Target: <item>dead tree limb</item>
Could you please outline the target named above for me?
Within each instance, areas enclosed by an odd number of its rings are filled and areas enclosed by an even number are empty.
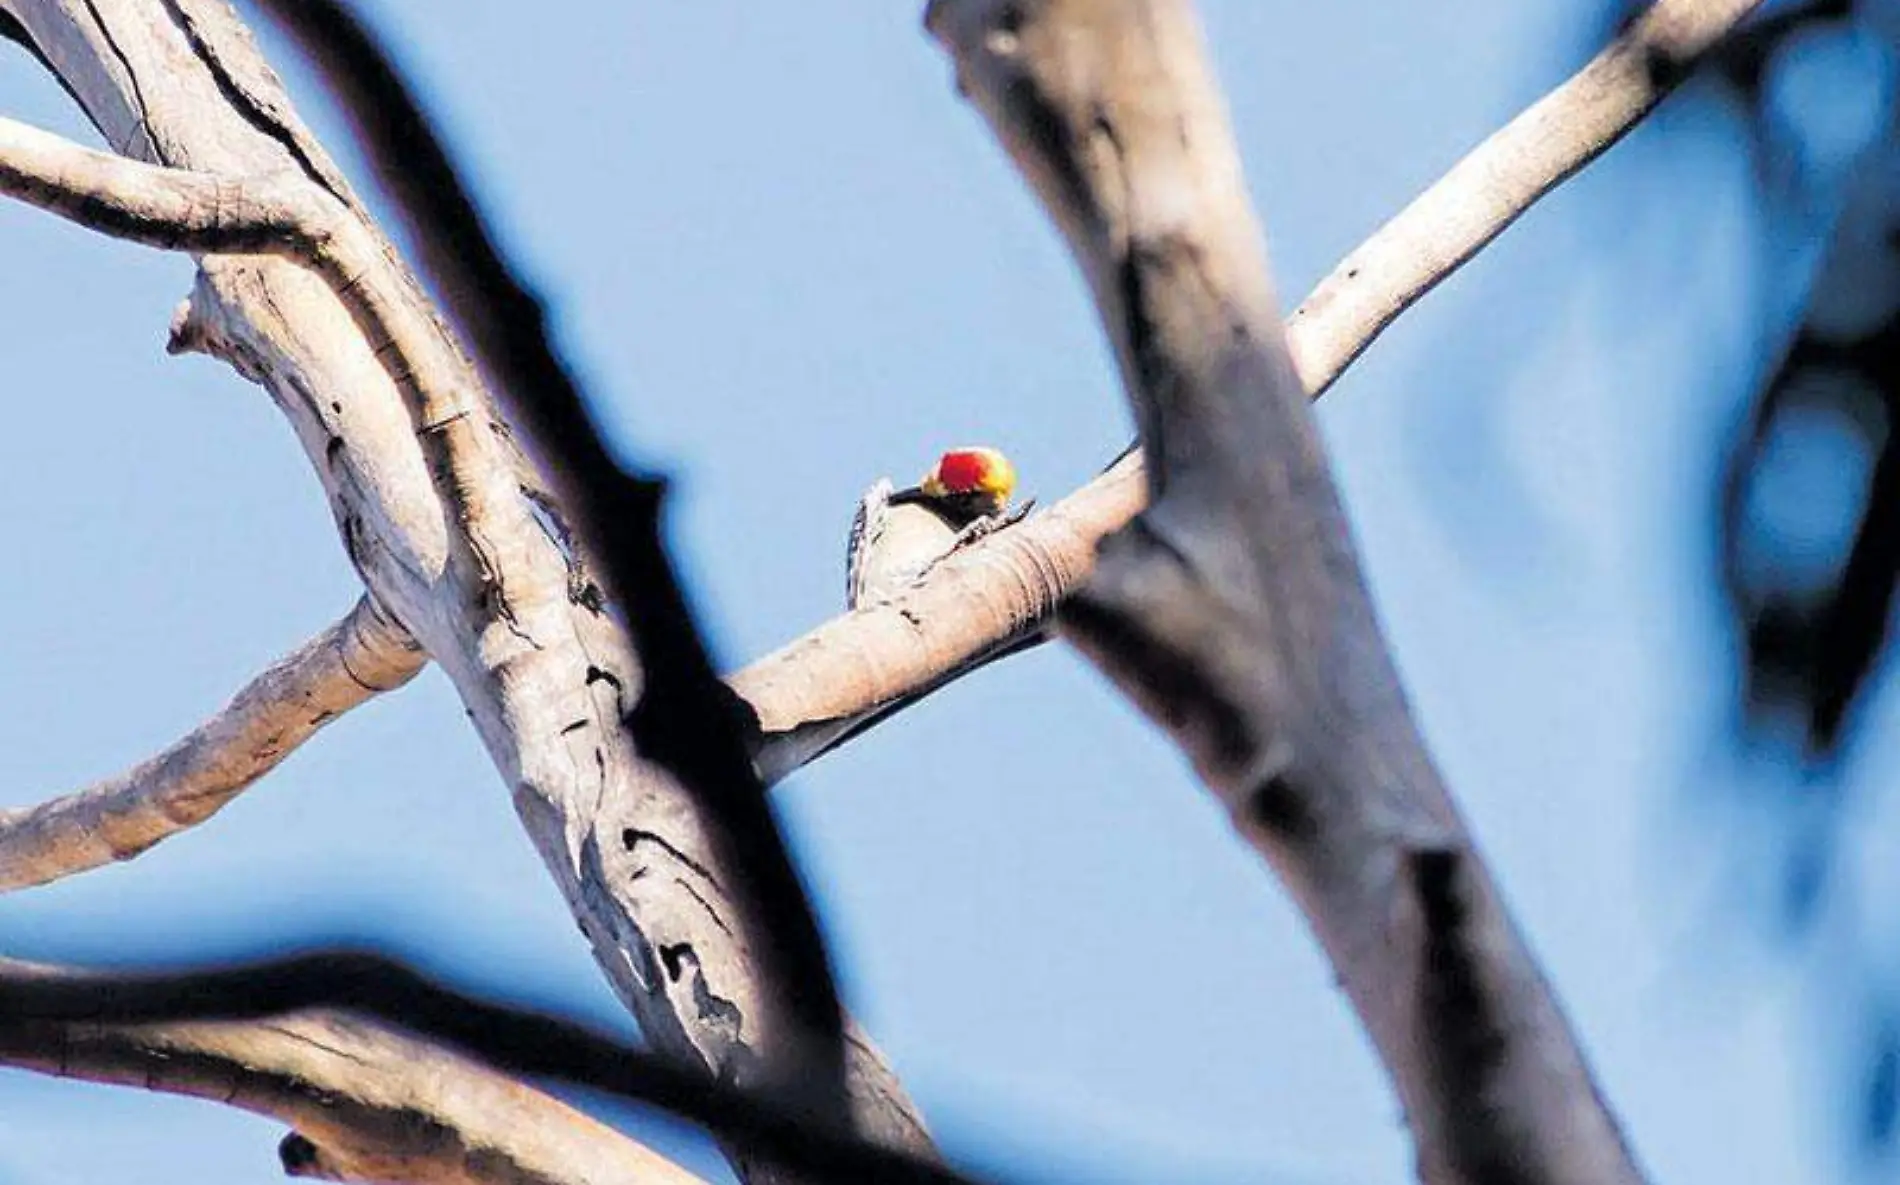
[[[1621,139],[1688,75],[1688,67],[1760,6],[1760,0],[1658,0],[1576,73],[1488,138],[1338,264],[1285,322],[1286,337],[1307,394],[1319,398],[1391,322],[1515,222],[1526,210]],[[842,719],[859,728],[982,666],[1016,639],[1045,626],[1059,604],[1093,571],[1095,547],[1103,536],[1127,523],[1145,503],[1139,456],[1119,464],[1043,513],[959,553],[887,605],[835,619],[739,672],[730,680],[761,720],[760,766],[772,782],[816,756]]]
[[[813,1179],[947,1185],[972,1185],[971,1181],[922,1156],[878,1146],[839,1128],[813,1100],[722,1082],[673,1058],[637,1049],[586,1026],[458,993],[374,953],[326,950],[239,966],[181,972],[96,972],[0,960],[0,1041],[13,1042],[12,1032],[42,1025],[173,1025],[182,1021],[253,1022],[317,1010],[344,1012],[422,1036],[516,1076],[553,1079],[659,1107]]]
[[[0,810],[0,892],[42,884],[114,861],[128,860],[178,832],[200,824],[257,781],[326,724],[377,695],[405,684],[419,672],[426,659],[409,635],[365,598],[344,618],[252,680],[222,711],[160,754],[126,772],[81,791],[28,808]],[[0,146],[0,171],[6,170],[4,148]]]
[[[954,59],[961,89],[972,99],[1064,235],[1094,295],[1149,457],[1149,508],[1104,543],[1093,577],[1062,613],[1063,632],[1183,748],[1244,837],[1284,878],[1318,936],[1385,1064],[1413,1132],[1421,1179],[1433,1185],[1634,1185],[1643,1178],[1599,1094],[1560,1008],[1516,930],[1420,739],[1389,656],[1276,308],[1263,241],[1190,0],[933,0],[926,22]]]
[[[1711,44],[1758,4],[1732,0],[1661,0],[1579,73],[1496,134],[1346,260],[1303,302],[1287,329],[1308,390],[1322,392],[1386,324],[1510,224],[1527,207],[1622,136],[1684,75],[1682,69],[1652,69],[1660,58],[1680,63]],[[954,558],[894,604],[832,621],[730,680],[752,704],[760,726],[759,762],[773,780],[809,759],[813,726],[879,715],[972,668],[1027,626],[1034,628],[1092,568],[1095,540],[1131,517],[1143,502],[1137,460],[1065,499],[1083,512],[1065,523],[1044,515]],[[89,98],[76,92],[113,141],[155,152],[134,98],[141,55],[115,62],[102,56],[116,31],[126,35],[148,16],[108,2],[96,32],[74,24],[46,4],[37,39],[11,10],[27,8],[29,0],[0,0],[0,25],[58,70],[69,91],[68,73],[88,79]],[[290,115],[273,80],[225,13],[174,4],[169,16],[188,33],[203,67],[223,72],[231,94],[254,111],[285,147],[275,158],[261,148],[245,154],[276,167],[297,167],[348,198],[332,168]],[[289,324],[243,325],[235,338],[199,302],[180,326],[179,346],[219,352],[281,396],[309,371],[331,380],[351,369],[336,357],[314,358]],[[369,466],[372,497],[352,501],[401,507],[402,467],[345,442],[332,460],[343,468]],[[327,474],[345,540],[371,544],[370,562],[386,537],[364,532]],[[228,154],[184,130],[165,137],[180,159]],[[324,409],[315,403],[289,416],[315,456]],[[203,98],[187,85],[168,97],[179,110],[154,112],[162,124]],[[897,1105],[898,1131],[922,1135],[906,1105]],[[58,53],[50,58],[40,46],[50,28]],[[269,267],[260,273],[295,288]],[[253,297],[272,288],[252,283]]]
[[[140,1025],[97,1020],[0,1019],[0,1061],[59,1076],[205,1098],[284,1121],[294,1129],[278,1146],[282,1166],[289,1175],[354,1182],[400,1182],[412,1185],[687,1185],[700,1179],[634,1141],[552,1097],[466,1057],[360,1017],[329,1011],[303,1011],[269,1019]],[[0,977],[71,976],[70,971],[0,959]]]
[[[813,992],[772,980],[771,945],[715,821],[666,764],[631,744],[620,722],[643,701],[647,677],[628,635],[577,571],[577,558],[546,509],[480,379],[328,159],[292,114],[286,96],[227,5],[215,0],[0,0],[80,98],[110,143],[129,156],[202,177],[249,179],[245,196],[300,183],[299,201],[349,216],[325,227],[313,273],[306,264],[252,256],[207,255],[175,336],[265,385],[294,428],[327,494],[346,550],[374,598],[410,630],[456,687],[539,849],[614,985],[655,1044],[744,1083],[822,1089],[826,1074],[786,1074],[801,1058]],[[890,1142],[927,1149],[928,1135],[888,1068],[851,1033],[847,1082],[859,1128]],[[274,231],[252,249],[279,250]],[[206,228],[220,230],[221,204]]]
[[[843,1019],[821,934],[749,755],[743,718],[715,672],[660,536],[662,480],[628,473],[607,451],[573,370],[552,346],[542,308],[504,258],[424,111],[367,29],[336,0],[255,0],[299,42],[341,103],[369,163],[411,232],[424,274],[436,280],[450,315],[482,369],[546,455],[553,486],[609,584],[641,664],[644,687],[623,721],[636,750],[663,767],[698,799],[723,865],[739,872],[728,884],[764,979],[776,986],[787,1021],[780,1064],[768,1071],[788,1086],[832,1097],[846,1124]]]

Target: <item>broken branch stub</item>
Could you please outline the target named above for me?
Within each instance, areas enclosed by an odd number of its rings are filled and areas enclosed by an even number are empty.
[[[1103,544],[1094,576],[1063,611],[1064,633],[1171,735],[1230,809],[1238,829],[1285,879],[1330,957],[1386,1065],[1415,1137],[1421,1178],[1435,1185],[1635,1183],[1641,1179],[1561,1014],[1510,920],[1417,734],[1361,575],[1351,537],[1277,314],[1260,231],[1192,4],[1178,0],[934,0],[925,21],[954,58],[959,80],[1062,230],[1094,296],[1140,425],[1149,471],[1150,507]]]

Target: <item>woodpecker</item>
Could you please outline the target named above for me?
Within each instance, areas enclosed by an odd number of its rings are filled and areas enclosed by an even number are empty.
[[[1014,468],[1001,451],[983,447],[949,449],[916,486],[896,491],[889,479],[879,479],[862,497],[853,526],[848,549],[847,608],[890,597],[921,576],[937,562],[966,544],[1022,517],[1027,507],[1005,514],[1017,480]]]

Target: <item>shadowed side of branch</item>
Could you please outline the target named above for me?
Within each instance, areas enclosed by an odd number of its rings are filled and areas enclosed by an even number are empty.
[[[779,1164],[817,1179],[947,1185],[970,1185],[970,1180],[921,1157],[871,1144],[852,1136],[799,1100],[715,1080],[696,1067],[638,1049],[582,1025],[457,993],[377,954],[330,949],[241,966],[173,973],[94,972],[0,960],[0,1033],[44,1024],[147,1025],[188,1021],[249,1022],[315,1010],[342,1010],[412,1032],[515,1075],[548,1078],[658,1106]]]
[[[279,1146],[281,1165],[289,1175],[358,1182],[401,1182],[419,1185],[691,1185],[698,1177],[552,1097],[469,1059],[372,1022],[336,1012],[308,1011],[270,1019],[141,1025],[85,1020],[25,1020],[12,1016],[0,1023],[0,1061],[58,1076],[133,1086],[217,1101],[284,1121],[294,1129]],[[57,975],[57,970],[0,960],[0,976]]]
[[[1598,1093],[1567,1024],[1504,908],[1425,749],[1401,691],[1275,305],[1260,229],[1190,0],[934,0],[929,26],[955,60],[960,82],[1062,231],[1091,287],[1138,421],[1149,466],[1149,508],[1103,544],[1094,575],[1063,613],[1064,634],[1174,738],[1250,842],[1287,882],[1338,972],[1401,1097],[1427,1185],[1634,1185],[1643,1179]]]

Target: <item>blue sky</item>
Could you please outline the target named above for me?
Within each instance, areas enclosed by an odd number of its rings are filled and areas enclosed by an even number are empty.
[[[1320,414],[1385,620],[1428,737],[1645,1162],[1672,1185],[1809,1180],[1842,1166],[1838,1053],[1850,1040],[1828,982],[1767,951],[1734,916],[1770,898],[1741,828],[1699,806],[1737,777],[1717,743],[1729,662],[1708,579],[1708,496],[1719,437],[1746,389],[1760,288],[1749,252],[1758,217],[1732,121],[1690,95],[1560,193],[1392,329],[1325,400]],[[992,442],[1012,453],[1029,492],[1051,500],[1091,477],[1131,431],[1090,307],[1054,235],[952,86],[911,5],[550,5],[532,22],[501,0],[372,6],[431,95],[632,456],[678,475],[672,531],[726,666],[766,652],[839,610],[845,533],[858,492],[880,473],[911,478],[946,444]],[[800,776],[776,796],[816,891],[850,1001],[887,1049],[953,1155],[1017,1180],[1377,1183],[1410,1178],[1395,1102],[1300,920],[1170,747],[1076,658],[1050,647],[960,684]],[[212,711],[255,670],[344,611],[356,588],[300,451],[264,395],[208,361],[163,356],[166,321],[190,267],[0,203],[1,505],[15,558],[0,635],[0,802],[38,801],[140,760]],[[0,943],[11,953],[78,960],[254,950],[277,937],[343,929],[386,936],[462,980],[611,1018],[614,1006],[444,680],[433,674],[336,725],[211,824],[126,865],[0,901]],[[1429,5],[1202,2],[1287,304],[1468,148],[1588,56],[1595,8],[1470,0],[1451,23]],[[15,1185],[272,1180],[278,1125],[200,1103],[0,1072],[0,1180]],[[64,96],[23,54],[0,54],[0,112],[80,136]],[[697,1139],[638,1120],[666,1148],[716,1173]],[[1900,752],[1875,740],[1855,777],[1891,782]],[[333,150],[341,143],[299,70],[287,71]]]

